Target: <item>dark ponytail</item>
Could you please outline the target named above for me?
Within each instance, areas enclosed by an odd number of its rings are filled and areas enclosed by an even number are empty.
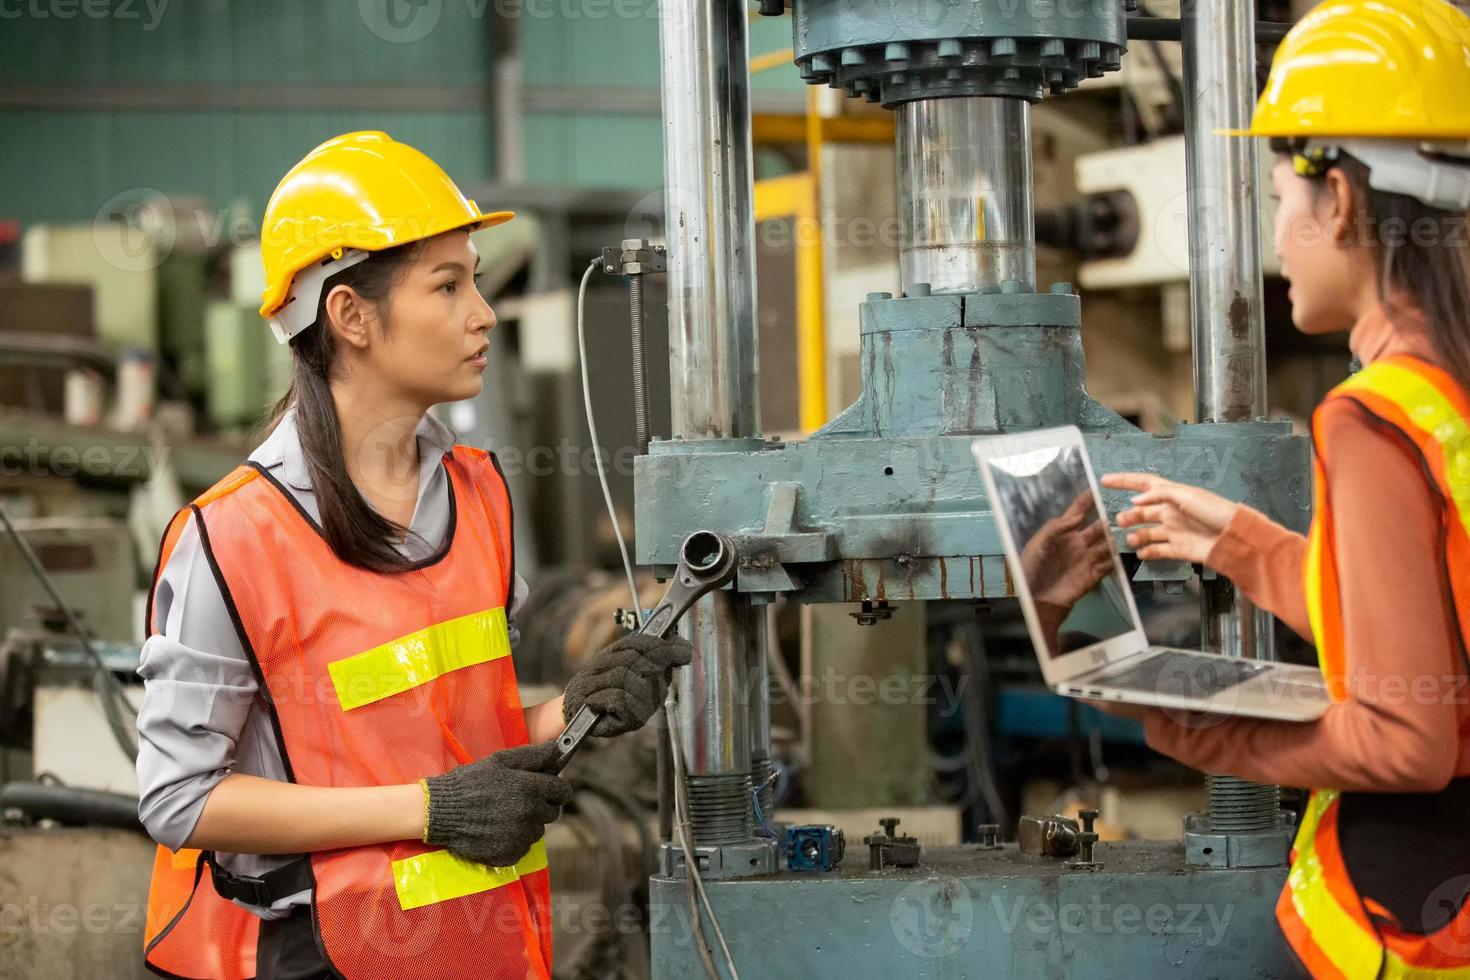
[[[393,546],[408,530],[379,513],[366,501],[352,479],[347,466],[330,382],[336,362],[337,344],[325,312],[327,296],[335,286],[346,285],[377,306],[385,325],[389,292],[401,273],[414,261],[423,245],[414,243],[373,253],[365,260],[327,279],[322,288],[315,323],[292,339],[293,373],[287,392],[274,408],[269,428],[274,429],[287,410],[292,410],[318,507],[323,535],[337,556],[353,565],[382,573],[403,570],[412,563]]]

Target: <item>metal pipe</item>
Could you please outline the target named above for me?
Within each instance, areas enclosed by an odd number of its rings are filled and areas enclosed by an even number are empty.
[[[642,455],[647,453],[650,436],[650,430],[646,381],[646,363],[644,345],[644,291],[643,274],[628,276],[628,289],[630,320],[630,340],[632,364],[632,382],[634,402],[635,440],[637,454]]]
[[[752,608],[747,600],[730,591],[715,591],[698,602],[680,624],[696,648],[692,665],[677,675],[675,684],[682,728],[673,734],[679,738],[685,764],[691,826],[696,844],[744,843],[752,836],[750,714],[746,701],[751,689],[748,633]]]
[[[662,11],[660,27],[670,348],[673,435],[688,438],[750,437],[758,435],[759,418],[756,379],[755,285],[753,190],[746,6],[733,0],[671,0]]]
[[[900,231],[900,279],[905,293],[912,283],[929,283],[934,293],[973,291],[1016,279],[1035,289],[1034,207],[1029,103],[1019,99],[992,97],[964,97],[918,100],[900,104],[895,112]]]
[[[1182,27],[1192,314],[1197,422],[1240,422],[1263,417],[1266,410],[1265,358],[1256,140],[1217,136],[1217,130],[1248,128],[1255,95],[1255,29],[1253,4],[1195,1],[1182,8]],[[1229,655],[1275,660],[1271,616],[1255,607],[1227,581],[1207,581],[1201,595],[1203,645]],[[1272,831],[1277,826],[1279,788],[1214,774],[1207,775],[1209,825],[1222,832]]]
[[[679,439],[758,437],[753,190],[746,6],[734,0],[666,0],[660,16],[661,86],[663,116],[672,435]],[[676,676],[675,693],[681,706],[678,737],[686,767],[687,800],[695,844],[745,844],[752,836],[750,788],[752,753],[748,643],[756,612],[745,598],[723,590],[703,597],[684,619],[680,630],[694,642],[694,662]]]
[[[747,606],[749,611],[746,635],[748,664],[748,689],[745,693],[751,756],[750,776],[752,788],[759,791],[759,804],[766,821],[773,821],[774,785],[768,780],[774,768],[771,758],[771,732],[769,654],[768,606]]]
[[[1183,20],[1187,190],[1197,421],[1246,421],[1264,416],[1266,405],[1263,293],[1258,198],[1257,140],[1218,136],[1216,130],[1249,128],[1255,92],[1255,38],[1251,4],[1212,1],[1186,4]]]

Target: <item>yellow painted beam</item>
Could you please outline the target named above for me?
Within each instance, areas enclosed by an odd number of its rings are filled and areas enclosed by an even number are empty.
[[[794,49],[788,48],[786,49],[753,56],[749,59],[749,70],[752,75],[776,68],[793,64]]]
[[[822,140],[829,143],[858,144],[892,144],[894,137],[894,126],[891,113],[880,117],[849,117],[819,118]],[[755,145],[763,145],[806,142],[809,116],[801,114],[757,113],[752,116],[752,138]]]
[[[827,421],[827,369],[825,327],[825,274],[820,202],[822,147],[835,120],[826,120],[821,115],[817,89],[809,88],[807,93],[806,136],[808,155],[808,192],[806,197],[807,211],[797,217],[797,332],[800,422],[804,431],[814,431]],[[891,142],[891,114],[884,114],[889,124]]]
[[[758,181],[754,184],[754,217],[757,222],[778,218],[799,216],[811,209],[810,202],[813,195],[812,181],[807,173],[797,173]]]

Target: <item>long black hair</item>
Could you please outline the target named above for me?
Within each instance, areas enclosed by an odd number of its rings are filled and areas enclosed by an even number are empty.
[[[268,430],[273,430],[287,411],[291,409],[316,498],[322,533],[335,554],[347,563],[378,572],[401,571],[412,563],[393,546],[408,530],[380,513],[367,502],[351,478],[346,462],[338,417],[330,386],[337,360],[337,344],[326,315],[326,297],[335,286],[347,285],[378,308],[382,329],[388,330],[389,292],[422,250],[422,243],[412,243],[371,253],[368,258],[328,278],[322,286],[315,323],[292,338],[293,372],[289,388],[273,410]]]

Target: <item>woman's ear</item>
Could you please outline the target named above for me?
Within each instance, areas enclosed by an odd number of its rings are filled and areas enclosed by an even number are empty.
[[[339,340],[358,350],[364,349],[369,345],[370,327],[375,312],[365,298],[349,286],[339,285],[332,288],[326,299],[325,308],[329,328]]]
[[[1338,247],[1345,247],[1351,243],[1356,225],[1353,188],[1346,175],[1339,168],[1330,168],[1325,175],[1325,186],[1321,196],[1328,209],[1323,225],[1328,231],[1331,243]]]

